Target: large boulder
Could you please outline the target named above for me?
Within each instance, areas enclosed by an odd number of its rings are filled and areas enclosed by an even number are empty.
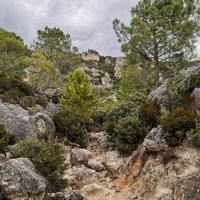
[[[124,162],[124,159],[121,157],[120,156],[118,151],[109,151],[111,152],[106,152],[102,161],[102,163],[105,167],[107,170],[109,175],[113,177],[116,177],[118,175],[119,171],[119,169],[123,166]]]
[[[80,164],[87,165],[88,163],[88,156],[87,152],[83,149],[72,149],[70,153],[70,160],[72,165],[82,165]]]
[[[55,131],[55,126],[52,119],[47,115],[42,113],[37,113],[34,115],[30,115],[29,112],[18,105],[14,105],[12,104],[6,103],[0,100],[0,123],[4,125],[6,130],[12,135],[14,139],[13,139],[16,143],[27,138],[35,138],[39,135],[43,135],[46,131],[54,133]]]
[[[164,131],[163,126],[160,125],[160,126],[151,129],[151,130],[147,135],[144,140],[143,145],[146,149],[147,151],[152,152],[158,152],[166,150],[168,150],[168,148],[169,148],[163,135],[164,135]]]
[[[94,170],[90,169],[83,165],[78,165],[80,166],[73,166],[73,167],[66,170],[64,177],[65,178],[67,179],[70,187],[72,187],[72,189],[79,189],[86,185],[90,183],[96,182],[98,180],[99,174]]]
[[[160,102],[166,104],[169,102],[170,98],[169,93],[168,95],[167,85],[167,81],[165,81],[165,82],[154,90],[151,91],[148,97],[148,100],[151,101],[155,100],[156,99]]]
[[[0,174],[0,199],[13,199],[11,200],[19,199],[23,200],[24,199],[43,199],[43,196],[46,189],[46,182],[45,178],[35,172],[34,167],[32,163],[29,159],[25,158],[18,158],[16,159],[11,159],[3,163],[1,167]]]
[[[95,50],[88,49],[88,51],[87,52],[83,52],[81,55],[81,58],[86,61],[90,60],[95,61],[100,61],[100,56],[98,52],[94,51]]]

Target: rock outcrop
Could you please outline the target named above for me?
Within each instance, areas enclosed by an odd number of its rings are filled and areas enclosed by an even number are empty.
[[[192,94],[190,95],[194,97],[195,105],[196,108],[200,108],[200,88],[195,88],[192,93]]]
[[[35,172],[34,167],[32,163],[29,159],[25,158],[19,158],[15,159],[11,159],[3,163],[0,170],[0,199],[6,199],[15,200],[22,199],[20,200],[27,199],[43,199],[45,190],[46,188],[46,180],[40,175]]]
[[[81,58],[86,61],[90,60],[95,61],[100,61],[100,55],[98,54],[99,53],[93,50],[90,49],[86,52],[84,52],[81,54]]]
[[[2,123],[5,127],[5,128],[13,137],[14,142],[18,142],[24,139],[29,138],[35,138],[38,136],[36,135],[41,135],[47,131],[55,133],[55,127],[52,118],[51,119],[48,115],[41,113],[37,113],[34,115],[30,115],[29,112],[18,105],[14,105],[12,104],[6,103],[0,100],[0,123]]]
[[[163,136],[164,134],[164,130],[162,126],[161,125],[159,126],[151,129],[151,130],[147,135],[144,140],[143,145],[146,149],[147,151],[152,152],[158,152],[166,150],[168,150],[169,147],[166,141]]]

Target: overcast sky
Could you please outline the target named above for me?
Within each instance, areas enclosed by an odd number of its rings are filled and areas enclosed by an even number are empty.
[[[129,24],[131,19],[130,9],[136,5],[139,0],[0,0],[0,27],[13,32],[22,37],[26,45],[30,46],[36,37],[37,30],[42,29],[46,26],[51,28],[56,27],[61,29],[65,34],[69,33],[71,36],[73,46],[79,47],[79,52],[81,53],[90,49],[98,51],[100,55],[122,56],[120,45],[114,32],[112,26],[112,21],[116,18],[120,19],[123,23]],[[198,52],[200,52],[200,44],[198,47]]]
[[[0,27],[13,32],[21,36],[24,40],[25,44],[30,45],[36,37],[37,30],[42,29],[46,26],[51,28],[56,27],[61,29],[65,34],[69,33],[71,36],[73,46],[78,46],[80,54],[81,53],[90,49],[98,51],[100,55],[121,56],[120,45],[114,32],[112,26],[112,22],[115,18],[119,18],[123,22],[129,24],[131,17],[130,10],[139,0],[0,0]]]

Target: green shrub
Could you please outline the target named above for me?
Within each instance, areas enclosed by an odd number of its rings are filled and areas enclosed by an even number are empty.
[[[134,103],[135,102],[129,101],[128,102],[124,102],[118,105],[118,106],[111,110],[108,116],[108,121],[111,122],[116,122],[121,119],[134,114],[134,115],[137,114],[138,110]]]
[[[142,124],[143,124],[150,129],[154,127],[158,127],[156,126],[160,124],[161,111],[161,107],[158,103],[157,99],[156,99],[151,102],[142,104],[139,109],[139,119],[141,120]]]
[[[180,144],[185,137],[185,132],[191,129],[194,129],[195,127],[195,119],[197,115],[196,112],[190,109],[181,107],[176,107],[178,108],[173,108],[162,120],[162,125],[163,123],[166,134],[165,132],[165,138],[167,141],[169,145],[176,145]]]
[[[34,94],[32,93],[34,93],[32,88],[25,82],[23,81],[22,77],[17,76],[13,76],[10,78],[11,88],[16,88],[22,93],[25,95],[30,96]]]
[[[95,113],[94,113],[90,122],[86,124],[87,126],[87,130],[92,131],[97,131],[95,132],[103,130],[103,126],[106,121],[107,121],[108,115],[106,111],[102,110],[99,110]]]
[[[0,93],[2,93],[9,89],[10,85],[10,83],[6,75],[3,71],[0,70],[0,78],[1,76],[0,81]]]
[[[10,134],[7,132],[2,124],[0,124],[0,153],[4,152],[7,145],[8,145],[10,138]]]
[[[143,140],[147,133],[147,130],[136,117],[131,117],[129,116],[120,120],[119,120],[114,129],[115,133],[114,144],[121,150],[125,152],[129,152],[129,153],[136,149],[141,141],[143,141]]]
[[[59,112],[54,115],[53,120],[55,124],[57,132],[62,136],[66,136],[69,141],[72,142],[79,144],[82,147],[86,147],[86,135],[85,124],[81,114],[78,113],[77,110],[76,110],[72,108],[66,108],[66,109]]]
[[[66,170],[66,166],[64,163],[65,158],[63,154],[64,154],[64,150],[62,149],[60,145],[50,142],[46,143],[42,141],[34,140],[25,140],[19,143],[18,143],[13,153],[13,157],[15,158],[20,157],[26,157],[30,159],[33,163],[35,166],[37,171],[47,178],[49,182],[48,189],[52,192],[60,191],[60,190],[65,188],[67,185],[67,181],[61,178],[64,173],[65,168]]]
[[[196,125],[195,129],[195,133],[193,137],[192,141],[195,146],[200,147],[200,113],[198,113],[198,115],[195,121],[195,125]]]

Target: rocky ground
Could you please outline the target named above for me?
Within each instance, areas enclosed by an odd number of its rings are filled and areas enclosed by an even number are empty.
[[[71,186],[71,190],[77,190],[89,200],[129,200],[133,199],[144,200],[189,200],[193,199],[196,200],[200,199],[200,188],[198,182],[200,181],[199,168],[200,159],[199,150],[198,150],[191,146],[187,140],[182,146],[174,148],[168,148],[168,150],[152,153],[142,146],[130,156],[128,157],[121,155],[110,146],[106,141],[105,134],[103,132],[92,134],[91,138],[91,142],[87,150],[81,149],[71,149],[71,161],[72,167],[66,173],[66,177],[70,180]]]

